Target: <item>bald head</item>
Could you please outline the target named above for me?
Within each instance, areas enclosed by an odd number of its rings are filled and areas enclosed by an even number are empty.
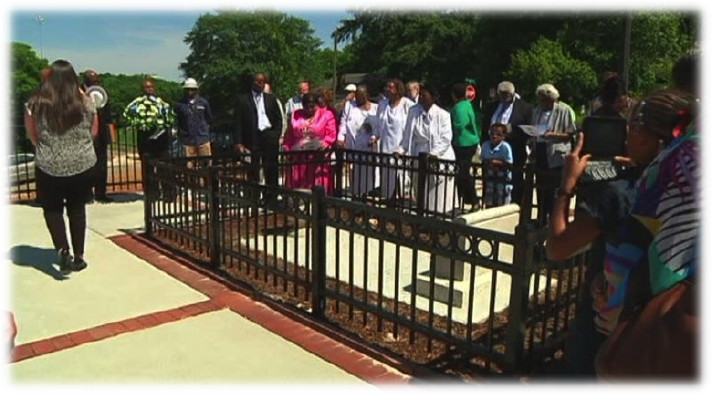
[[[90,87],[99,83],[99,75],[93,70],[88,70],[84,72],[83,77],[83,81],[85,86]]]

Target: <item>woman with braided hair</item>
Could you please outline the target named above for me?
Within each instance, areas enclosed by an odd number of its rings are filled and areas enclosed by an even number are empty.
[[[566,222],[566,211],[578,181],[586,167],[589,155],[579,156],[583,142],[582,135],[576,148],[565,158],[562,182],[557,193],[551,219],[547,250],[550,259],[563,260],[601,237],[604,246],[598,260],[602,260],[602,270],[584,282],[584,290],[590,282],[591,295],[582,296],[582,304],[589,302],[594,310],[597,335],[589,334],[585,342],[580,339],[570,340],[579,344],[575,354],[587,357],[574,356],[572,360],[588,360],[571,364],[577,366],[573,371],[579,374],[591,373],[595,352],[616,325],[623,307],[632,303],[626,300],[633,271],[649,266],[650,274],[650,288],[654,296],[691,275],[698,259],[697,244],[699,221],[698,183],[700,170],[697,165],[698,139],[691,121],[695,112],[695,99],[690,93],[674,90],[655,92],[638,103],[630,115],[627,143],[628,158],[620,158],[643,172],[635,184],[629,179],[612,183],[595,197],[579,204],[572,222]],[[584,337],[585,329],[576,329],[576,337]],[[601,265],[592,261],[589,265]],[[587,326],[577,321],[577,325]]]

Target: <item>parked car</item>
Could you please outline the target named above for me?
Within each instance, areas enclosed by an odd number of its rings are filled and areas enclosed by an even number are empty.
[[[34,154],[30,153],[20,153],[22,154],[11,155],[9,156],[8,169],[8,179],[11,185],[15,185],[23,183],[28,183],[35,180],[35,169]]]

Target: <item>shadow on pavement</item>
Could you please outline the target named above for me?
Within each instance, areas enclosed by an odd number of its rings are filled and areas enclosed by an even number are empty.
[[[57,280],[65,280],[69,278],[62,275],[53,265],[58,259],[57,251],[51,248],[41,248],[25,245],[19,245],[11,247],[9,254],[10,258],[15,265],[26,267],[31,267],[48,275]]]
[[[138,201],[142,201],[144,198],[144,194],[132,193],[109,193],[109,197],[113,199],[115,203],[126,203]]]
[[[131,235],[137,235],[142,234],[145,232],[145,228],[143,227],[139,227],[135,228],[127,229],[121,228],[117,230],[124,233],[124,234]]]

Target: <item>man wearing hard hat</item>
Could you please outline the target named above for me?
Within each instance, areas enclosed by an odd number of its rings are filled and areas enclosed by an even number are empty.
[[[195,79],[191,78],[187,78],[183,84],[183,88],[186,94],[175,106],[174,110],[177,116],[178,141],[185,147],[186,156],[211,156],[210,135],[210,124],[212,117],[210,106],[208,101],[198,94],[198,85]],[[192,167],[193,163],[189,162],[189,167]]]

